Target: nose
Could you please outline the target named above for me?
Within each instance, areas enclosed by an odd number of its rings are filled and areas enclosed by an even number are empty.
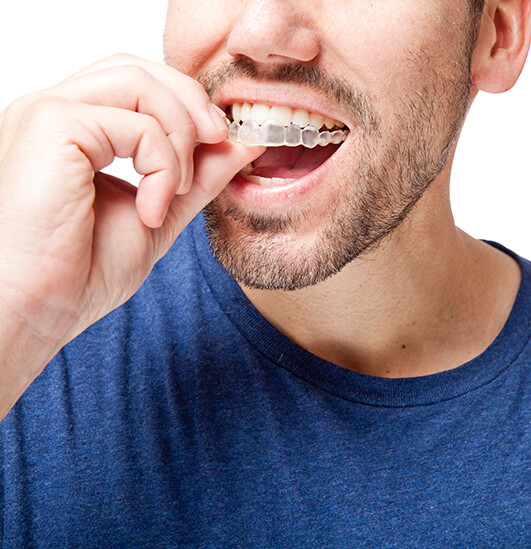
[[[319,54],[319,44],[316,31],[313,27],[310,16],[306,13],[303,7],[307,0],[251,0],[243,2],[228,39],[228,53],[235,57],[245,56],[257,62],[265,64],[277,64],[283,62],[308,62],[314,59]]]

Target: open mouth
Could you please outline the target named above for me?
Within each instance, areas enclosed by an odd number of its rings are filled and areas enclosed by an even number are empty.
[[[270,186],[285,185],[303,177],[315,170],[330,158],[347,138],[349,130],[345,123],[325,118],[318,114],[301,109],[295,109],[285,106],[270,106],[262,104],[235,103],[228,106],[226,110],[228,121],[228,139],[249,146],[261,145],[267,147],[267,151],[240,171],[239,175],[250,182],[262,186]]]

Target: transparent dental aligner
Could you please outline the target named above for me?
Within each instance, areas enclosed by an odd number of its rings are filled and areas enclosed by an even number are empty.
[[[260,126],[253,120],[245,120],[240,127],[239,136],[240,143],[251,146],[258,145],[261,141],[260,130]]]
[[[260,126],[255,120],[245,120],[242,124],[234,122],[228,124],[228,136],[229,140],[250,146],[259,145],[270,147],[286,146],[291,147],[302,145],[308,148],[315,148],[317,145],[324,146],[331,144],[339,144],[346,139],[348,132],[344,130],[326,131],[320,131],[315,127],[311,125],[302,128],[296,124],[292,124],[286,127],[279,122],[270,119]]]
[[[310,125],[302,129],[302,143],[305,147],[309,148],[313,148],[318,145],[319,139],[319,131],[315,127]]]
[[[285,142],[290,146],[299,146],[302,142],[302,130],[300,126],[295,124],[293,124],[285,128]]]

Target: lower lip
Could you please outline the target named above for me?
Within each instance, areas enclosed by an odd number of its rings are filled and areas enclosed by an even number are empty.
[[[284,185],[266,186],[261,186],[251,182],[238,174],[234,177],[227,187],[233,194],[248,203],[263,204],[279,204],[285,202],[290,202],[306,194],[319,184],[335,160],[339,152],[348,141],[348,137],[341,147],[321,165],[313,171],[302,177]]]

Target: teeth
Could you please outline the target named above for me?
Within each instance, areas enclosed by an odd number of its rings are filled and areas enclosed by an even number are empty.
[[[270,111],[269,116],[270,120],[271,119],[279,122],[285,126],[289,126],[292,122],[293,112],[291,108],[287,107],[273,106]]]
[[[268,105],[256,104],[252,107],[251,116],[254,121],[256,121],[260,126],[270,118],[270,113],[271,109]]]
[[[330,143],[333,144],[339,144],[346,139],[346,132],[341,130],[337,130],[335,131],[330,133]]]
[[[324,122],[324,124],[328,130],[330,130],[335,126],[337,122],[331,119],[325,119]]]
[[[243,103],[241,107],[240,114],[240,120],[243,120],[252,119],[252,105],[248,103]]]
[[[250,146],[258,145],[261,141],[260,136],[260,126],[253,120],[248,119],[243,122],[240,128],[239,137],[239,141],[243,144]]]
[[[276,147],[283,146],[294,147],[302,145],[308,148],[313,148],[318,145],[325,146],[329,144],[339,144],[345,140],[348,134],[347,130],[323,131],[319,132],[317,128],[311,125],[302,128],[294,123],[287,127],[277,121],[267,120],[261,127],[256,121],[248,119],[244,121],[241,125],[235,121],[229,124],[228,135],[229,140],[249,146],[259,145],[269,147]]]
[[[234,103],[232,106],[232,116],[233,120],[238,122],[242,119],[241,115],[242,105],[238,103]]]
[[[315,113],[311,113],[302,109],[293,109],[283,106],[270,106],[263,104],[235,103],[231,106],[233,122],[228,122],[229,134],[228,139],[249,146],[260,145],[269,147],[288,146],[294,147],[301,145],[312,149],[318,145],[339,144],[347,138],[348,131],[341,122],[331,119],[327,119]],[[323,127],[327,130],[320,131]]]
[[[229,123],[227,119],[228,127],[228,139],[231,141],[235,142],[239,142],[240,127],[239,123],[235,121],[236,122]]]
[[[291,124],[288,128],[285,129],[285,134],[284,141],[292,146],[297,146],[302,143],[302,130],[300,126],[295,124]]]
[[[299,109],[294,112],[292,123],[296,124],[302,128],[310,124],[310,115],[307,111],[300,109]]]
[[[327,119],[315,113],[312,113],[302,109],[294,109],[284,106],[269,106],[264,104],[234,103],[231,108],[233,121],[238,122],[249,120],[254,120],[257,124],[261,125],[270,120],[274,120],[287,127],[293,124],[297,125],[302,128],[311,125],[320,130],[324,127],[329,130],[343,128],[344,124],[336,120],[331,119]]]
[[[310,125],[302,130],[302,145],[308,148],[313,148],[318,145],[319,139],[319,131],[314,127]]]
[[[245,178],[249,181],[258,185],[263,186],[272,186],[283,185],[291,182],[296,179],[272,178],[267,178],[258,176],[250,175],[246,175]],[[242,172],[239,173],[243,176]]]
[[[311,125],[318,129],[318,130],[322,128],[324,124],[324,118],[318,114],[312,113],[310,115],[310,125]]]
[[[327,131],[319,132],[318,143],[321,146],[326,146],[331,143],[330,142],[331,136],[330,132]]]
[[[259,135],[259,142],[264,144],[264,146],[272,147],[277,146],[282,146],[286,140],[286,127],[281,122],[273,120],[268,120],[260,127],[258,127]]]

